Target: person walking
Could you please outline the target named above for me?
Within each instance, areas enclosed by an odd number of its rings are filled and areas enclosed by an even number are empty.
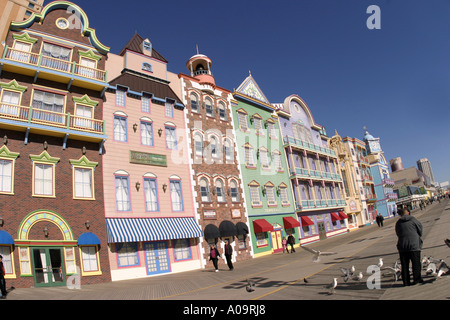
[[[233,250],[231,245],[229,241],[230,240],[226,240],[225,245],[225,255],[228,267],[231,272],[234,268],[232,262],[232,256]]]
[[[422,224],[414,217],[410,215],[410,211],[406,208],[398,209],[399,218],[395,226],[395,231],[398,238],[397,247],[399,253],[402,269],[402,273],[401,275],[404,286],[411,286],[409,267],[411,261],[413,274],[413,285],[424,282],[421,275],[421,261],[420,256],[423,242],[421,238],[423,230]]]
[[[294,253],[295,251],[294,247],[295,241],[295,239],[291,233],[288,237],[287,241],[288,243],[291,247],[291,253]]]
[[[384,226],[383,221],[384,221],[384,217],[381,215],[379,215],[379,218],[381,227],[383,227]]]
[[[5,271],[3,263],[3,258],[1,254],[0,257],[0,283],[1,299],[6,299],[7,294],[6,287],[5,275]]]
[[[215,244],[211,244],[210,249],[210,260],[212,260],[215,270],[215,272],[219,272],[218,267],[219,252],[216,247]]]
[[[289,253],[288,249],[287,248],[287,241],[285,237],[283,237],[282,240],[283,253]]]

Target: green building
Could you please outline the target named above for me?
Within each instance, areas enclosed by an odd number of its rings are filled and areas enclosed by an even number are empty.
[[[279,126],[278,117],[275,111],[275,107],[270,104],[251,75],[249,75],[233,94],[232,113],[235,130],[239,161],[241,170],[243,191],[246,198],[247,209],[250,228],[250,234],[255,257],[266,254],[274,253],[282,251],[282,238],[292,234],[298,244],[300,225],[295,214],[295,205],[289,180],[289,173],[283,148],[283,142]]]

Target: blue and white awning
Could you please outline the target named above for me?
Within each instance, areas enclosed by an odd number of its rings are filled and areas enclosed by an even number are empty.
[[[196,238],[203,236],[202,230],[195,220],[194,218],[182,217],[177,218],[106,218],[107,230],[107,239],[108,243],[138,242],[145,241],[152,241],[176,239]]]

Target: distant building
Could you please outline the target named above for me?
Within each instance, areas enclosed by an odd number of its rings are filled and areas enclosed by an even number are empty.
[[[354,164],[355,164],[352,160],[352,155],[341,137],[336,130],[335,135],[330,139],[329,143],[330,147],[336,152],[337,158],[337,170],[340,170],[340,174],[343,182],[343,195],[345,198],[346,205],[344,209],[345,214],[348,216],[347,226],[349,231],[357,229],[362,221],[362,204],[358,186],[356,184]],[[370,175],[370,172],[366,170],[366,174],[365,178],[368,179]],[[363,157],[361,163],[366,164]],[[373,183],[373,181],[369,180]]]
[[[43,6],[44,0],[2,0],[0,3],[0,13],[1,11],[0,20],[0,41],[4,40],[9,30],[9,26],[12,21],[19,22],[28,19],[34,13],[40,13]],[[3,52],[3,48],[0,46],[0,51]]]
[[[371,173],[374,180],[374,184],[376,197],[376,201],[375,206],[376,214],[381,215],[384,217],[388,217],[392,216],[395,206],[395,200],[397,200],[397,194],[393,192],[394,181],[390,176],[388,164],[381,148],[379,138],[375,138],[366,131],[365,134],[364,139],[367,149]]]
[[[427,158],[422,158],[417,161],[417,165],[418,169],[426,175],[431,179],[431,183],[434,184],[435,182],[433,173],[432,168],[430,162]]]
[[[398,157],[390,160],[391,171],[394,172],[404,170],[403,165],[401,157]]]

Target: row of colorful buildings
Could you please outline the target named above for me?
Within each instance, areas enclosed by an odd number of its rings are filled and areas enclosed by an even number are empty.
[[[135,33],[117,55],[99,41],[84,11],[74,3],[55,0],[23,21],[11,22],[0,58],[0,249],[8,281],[17,287],[66,285],[71,276],[79,276],[82,284],[138,278],[210,267],[209,246],[216,243],[222,253],[224,241],[229,240],[233,247],[233,261],[240,261],[282,251],[281,239],[293,233],[298,246],[341,234],[374,222],[376,215],[391,216],[396,203],[387,165],[378,140],[367,133],[363,139],[327,135],[324,127],[316,123],[309,107],[298,95],[290,95],[281,103],[273,103],[268,100],[251,74],[233,91],[219,86],[212,73],[212,60],[199,53],[187,60],[187,73],[174,73],[168,70],[168,62],[154,47],[150,40]]]

